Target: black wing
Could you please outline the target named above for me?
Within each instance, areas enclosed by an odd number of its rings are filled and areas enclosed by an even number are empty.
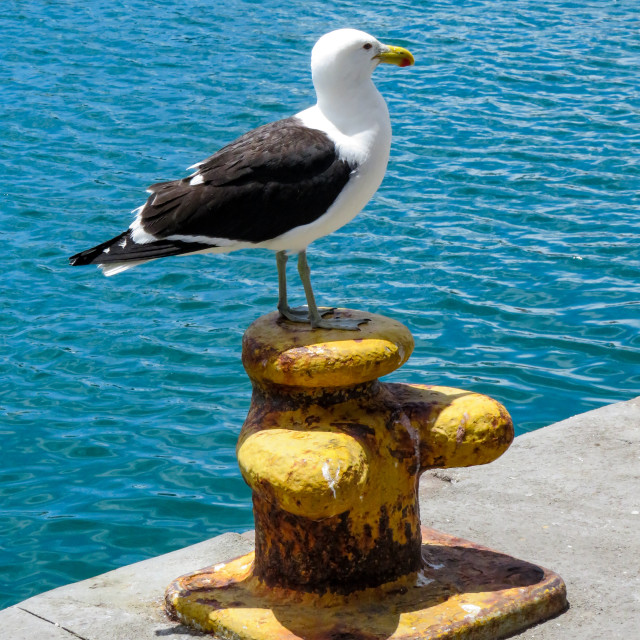
[[[199,238],[190,241],[189,236],[257,243],[276,237],[294,228],[314,221],[326,212],[346,184],[354,167],[338,157],[333,143],[323,132],[305,127],[294,117],[262,126],[242,136],[198,165],[198,184],[193,183],[193,176],[175,181],[154,184],[148,190],[152,192],[140,213],[142,229],[156,237],[156,241],[141,244],[134,242],[131,229],[97,246],[69,258],[71,265],[102,264],[131,261],[143,261],[208,249],[217,245]],[[175,235],[187,236],[181,239],[167,239]]]
[[[131,229],[95,247],[83,251],[69,258],[69,263],[73,266],[83,266],[93,264],[104,264],[134,261],[145,261],[172,256],[191,253],[202,250],[211,249],[212,245],[203,243],[161,240],[143,244],[138,244],[133,241]]]
[[[257,243],[276,237],[291,229],[314,221],[326,212],[346,184],[354,167],[339,158],[333,143],[325,133],[304,126],[294,117],[262,126],[242,136],[198,165],[198,180],[191,178],[155,184],[150,187],[151,194],[141,213],[141,228],[158,238],[176,235],[199,236]]]

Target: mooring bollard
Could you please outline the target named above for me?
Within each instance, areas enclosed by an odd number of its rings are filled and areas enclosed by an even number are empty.
[[[198,629],[241,640],[285,638],[291,640],[402,638],[499,638],[555,614],[566,606],[564,583],[559,576],[541,568],[420,525],[418,498],[418,478],[425,469],[468,466],[491,462],[506,450],[514,437],[511,419],[502,405],[483,395],[447,387],[384,383],[377,379],[403,365],[413,350],[413,337],[403,324],[382,316],[340,309],[341,316],[372,318],[358,333],[314,329],[282,320],[275,311],[251,324],[243,339],[243,363],[254,387],[250,411],[239,438],[237,453],[242,474],[253,491],[256,544],[255,553],[178,578],[166,591],[166,604],[169,614]]]

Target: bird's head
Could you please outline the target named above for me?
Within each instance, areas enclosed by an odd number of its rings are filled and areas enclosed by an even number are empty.
[[[312,50],[311,65],[313,79],[316,89],[327,84],[346,86],[350,83],[358,84],[370,78],[373,71],[381,63],[388,63],[403,67],[413,65],[415,59],[407,49],[383,44],[374,37],[362,31],[351,29],[339,29],[322,36],[317,42]]]

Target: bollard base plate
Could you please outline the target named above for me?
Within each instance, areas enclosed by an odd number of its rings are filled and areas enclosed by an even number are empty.
[[[562,578],[551,571],[448,534],[422,527],[422,570],[390,583],[344,596],[331,593],[317,594],[288,589],[267,587],[253,575],[253,553],[179,578],[168,587],[165,598],[168,615],[194,628],[231,640],[403,640],[453,639],[494,640],[505,637],[560,613],[567,608],[566,591]]]

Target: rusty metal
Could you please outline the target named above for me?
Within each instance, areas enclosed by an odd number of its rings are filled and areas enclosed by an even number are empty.
[[[253,573],[254,553],[176,580],[169,588],[166,595],[169,610],[183,622],[214,634],[239,640],[436,640],[497,640],[558,613],[566,608],[565,585],[559,576],[540,567],[459,538],[422,527],[421,570],[382,586],[344,595],[327,592],[322,595],[277,587],[267,587]]]
[[[420,528],[417,486],[424,469],[484,464],[502,455],[513,439],[512,421],[503,406],[486,396],[448,387],[381,383],[377,378],[393,371],[409,358],[414,340],[402,324],[378,315],[356,335],[288,323],[272,313],[257,320],[247,331],[243,344],[243,362],[254,386],[252,404],[237,446],[240,468],[253,493],[256,534],[255,554],[178,579],[167,591],[167,611],[190,624],[234,639],[281,638],[327,639],[352,638],[494,638],[545,618],[565,605],[562,579],[544,570],[447,535]],[[483,627],[494,635],[464,635]],[[358,312],[341,310],[342,315],[358,318]]]

